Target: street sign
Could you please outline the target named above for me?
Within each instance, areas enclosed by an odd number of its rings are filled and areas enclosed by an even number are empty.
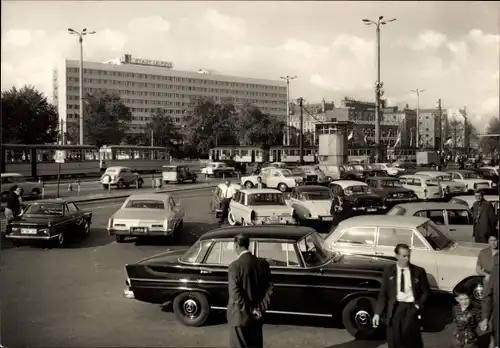
[[[64,150],[56,150],[55,157],[55,163],[65,163],[65,160],[66,154]]]

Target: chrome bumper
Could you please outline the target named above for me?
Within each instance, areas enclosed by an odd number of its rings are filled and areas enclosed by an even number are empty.
[[[170,235],[173,231],[174,230],[170,229],[159,231],[155,230],[151,231],[151,230],[142,233],[138,232],[132,232],[128,230],[124,230],[108,229],[108,234],[110,235],[129,236],[133,237],[148,236],[166,236]]]
[[[60,237],[59,236],[59,234],[47,236],[29,235],[18,235],[8,234],[10,235],[6,235],[5,238],[12,239],[23,239],[42,240],[49,240]]]

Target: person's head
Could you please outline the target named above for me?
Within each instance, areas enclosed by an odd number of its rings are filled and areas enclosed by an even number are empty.
[[[460,304],[460,306],[467,308],[470,304],[470,297],[468,292],[466,288],[464,287],[459,286],[455,291],[455,297],[456,301]]]
[[[494,232],[496,233],[491,233],[488,238],[488,243],[491,249],[496,250],[498,249],[498,239],[499,235],[498,232]]]
[[[259,177],[257,177],[257,181],[258,183],[262,183],[262,179],[259,175]]]
[[[23,195],[22,194],[22,192],[23,192],[21,187],[17,187],[14,192],[19,196]]]
[[[230,179],[226,179],[225,182],[226,185],[229,186],[230,186],[231,182]]]
[[[10,189],[9,191],[13,193],[19,188],[18,185],[13,185]]]
[[[483,199],[483,192],[479,190],[476,190],[475,193],[474,192],[476,202],[481,202]]]
[[[249,236],[243,233],[240,233],[234,237],[235,252],[239,255],[241,252],[246,251],[249,249],[250,241]]]
[[[394,250],[396,255],[397,262],[400,267],[405,267],[409,265],[411,254],[410,248],[407,244],[402,243],[398,244],[397,244]]]

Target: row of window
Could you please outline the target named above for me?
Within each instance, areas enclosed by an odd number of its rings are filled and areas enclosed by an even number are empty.
[[[267,90],[286,92],[286,87],[282,86],[269,85],[233,82],[204,79],[199,79],[182,77],[158,75],[137,73],[101,70],[95,69],[83,69],[83,73],[86,75],[107,76],[113,76],[127,78],[162,81],[168,81],[184,83],[229,86],[235,88],[249,88]],[[79,74],[79,68],[67,68],[67,73]]]

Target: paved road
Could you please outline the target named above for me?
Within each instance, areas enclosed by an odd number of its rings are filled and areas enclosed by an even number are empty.
[[[1,295],[2,306],[2,321],[1,342],[8,347],[42,346],[51,347],[93,347],[116,346],[155,347],[227,347],[227,332],[223,319],[215,318],[210,325],[198,328],[184,327],[177,322],[172,313],[162,312],[158,306],[124,299],[122,294],[125,277],[124,265],[165,250],[184,248],[205,232],[219,226],[210,213],[208,203],[211,192],[207,189],[202,191],[181,192],[174,195],[187,210],[184,232],[172,246],[160,240],[138,245],[133,242],[118,244],[106,232],[105,228],[109,217],[119,206],[123,200],[80,205],[94,212],[93,229],[89,238],[82,242],[76,241],[61,249],[44,250],[37,247],[14,248],[5,241],[2,249]],[[297,318],[269,317],[265,330],[266,345],[270,347],[316,347],[365,348],[386,347],[383,342],[363,342],[355,341],[333,321],[316,321],[309,318]],[[442,348],[448,346],[451,336],[448,328],[442,333],[425,333],[426,347]],[[446,316],[440,307],[436,307],[439,314],[428,315],[443,320]]]

